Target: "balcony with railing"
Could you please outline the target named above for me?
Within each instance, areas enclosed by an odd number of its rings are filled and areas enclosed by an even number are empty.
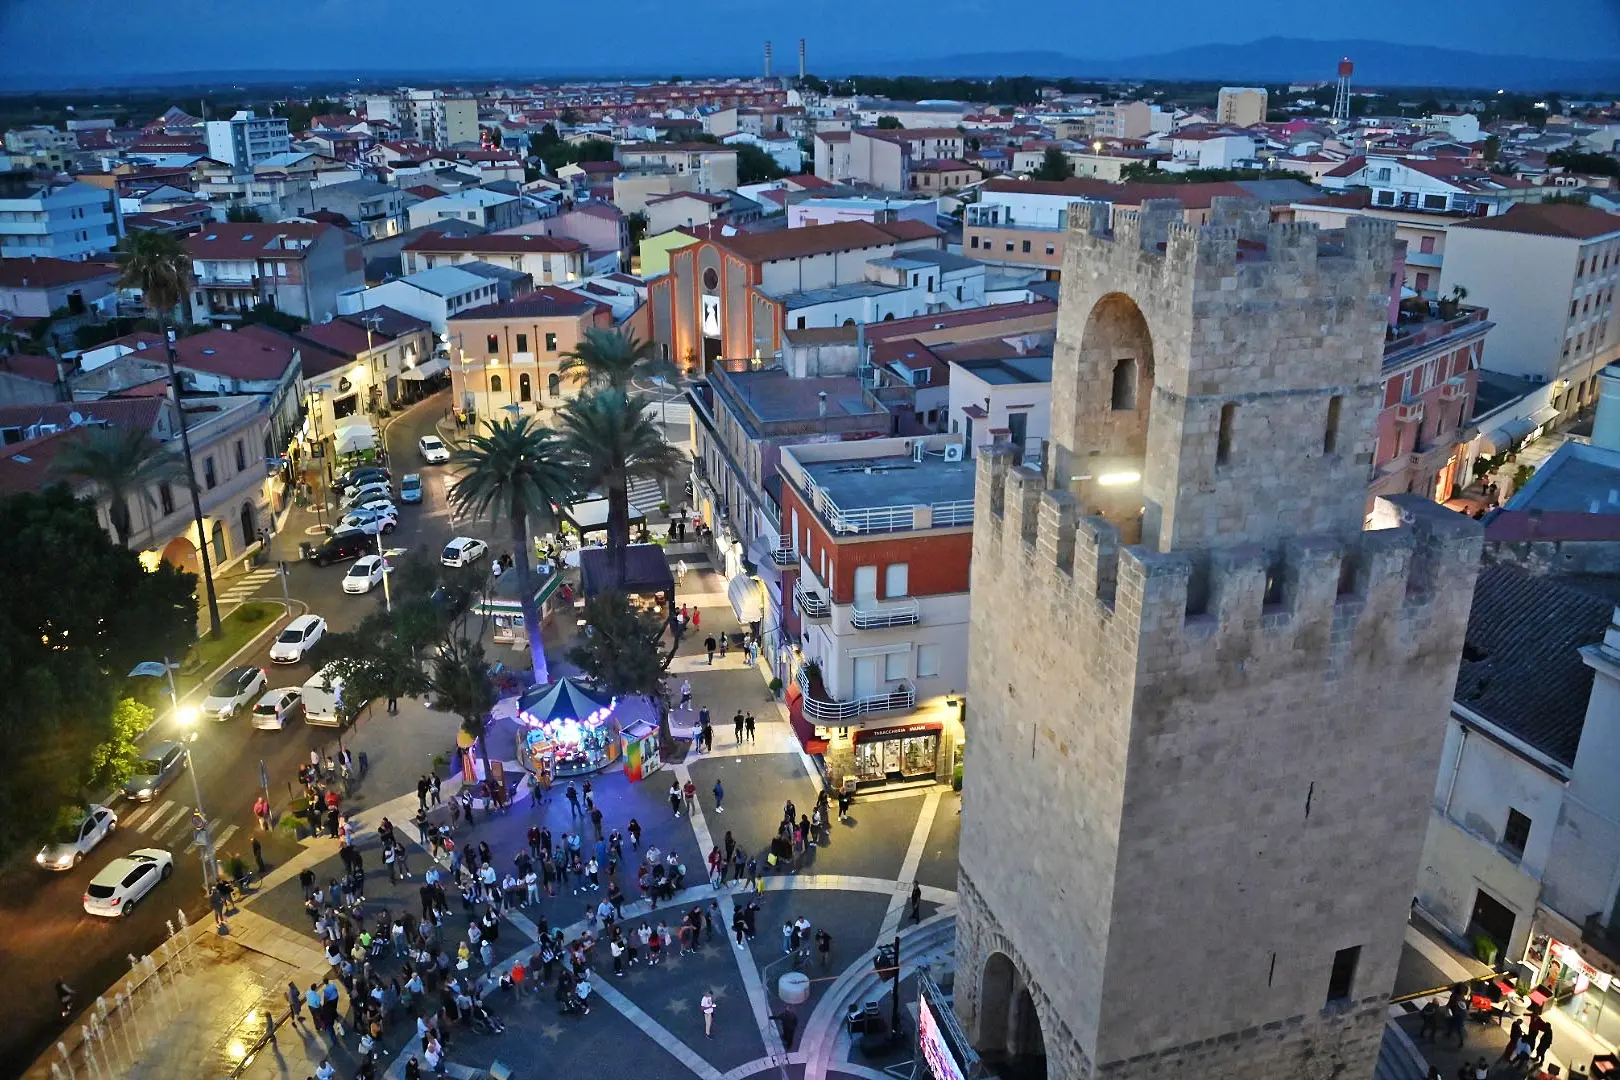
[[[799,554],[791,542],[785,538],[779,540],[778,545],[771,550],[771,559],[778,567],[785,567],[797,564],[799,560]]]
[[[809,675],[809,664],[799,666],[796,680],[803,693],[803,714],[817,724],[826,726],[846,724],[862,716],[915,709],[916,693],[914,685],[903,679],[894,689],[876,694],[845,700],[834,700],[827,697],[819,677],[813,678]]]
[[[852,625],[859,630],[873,630],[912,625],[920,623],[920,604],[914,597],[902,600],[886,602],[871,600],[857,600],[851,614]]]
[[[831,617],[831,605],[827,598],[812,589],[806,589],[805,580],[802,576],[794,584],[794,595],[803,616],[810,619],[825,620]]]

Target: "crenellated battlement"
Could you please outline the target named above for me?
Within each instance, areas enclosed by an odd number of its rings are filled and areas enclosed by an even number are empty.
[[[1011,449],[987,446],[979,456],[974,558],[1000,562],[999,580],[1020,580],[1031,597],[1049,596],[1059,607],[1106,616],[1116,634],[1136,640],[1136,650],[1176,657],[1195,666],[1229,656],[1305,650],[1326,654],[1373,648],[1422,649],[1437,604],[1467,604],[1469,594],[1445,586],[1466,578],[1478,561],[1482,534],[1477,523],[1413,495],[1380,501],[1374,529],[1343,539],[1319,536],[1294,537],[1275,549],[1243,544],[1206,551],[1160,553],[1139,545],[1123,545],[1116,525],[1086,512],[1072,493],[1047,489],[1039,471],[1014,463]]]
[[[1159,272],[1187,272],[1207,281],[1242,274],[1245,284],[1264,288],[1269,277],[1279,274],[1365,275],[1371,281],[1385,281],[1393,264],[1394,225],[1390,222],[1359,217],[1351,219],[1343,230],[1324,231],[1312,222],[1271,222],[1266,207],[1256,201],[1232,197],[1215,197],[1207,225],[1186,224],[1182,204],[1174,199],[1148,200],[1138,209],[1113,209],[1101,203],[1072,203],[1069,216],[1072,244],[1084,250],[1083,258],[1131,259],[1144,256],[1159,263]]]

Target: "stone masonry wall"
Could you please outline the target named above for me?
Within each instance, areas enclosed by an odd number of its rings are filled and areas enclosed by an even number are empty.
[[[1387,271],[1387,231],[1361,229],[1322,241],[1310,230],[1273,231],[1262,251],[1271,268],[1243,269],[1234,254],[1258,224],[1246,207],[1226,207],[1218,216],[1232,223],[1195,231],[1164,221],[1165,253],[1157,251],[1158,210],[1073,245],[1085,283],[1073,291],[1066,271],[1054,400],[1054,475],[1062,490],[993,449],[979,458],[963,832],[958,997],[971,1036],[982,1012],[978,978],[993,951],[1009,952],[1029,976],[1054,1074],[1270,1076],[1370,1076],[1395,968],[1480,550],[1479,525],[1414,496],[1380,501],[1381,530],[1360,532],[1374,409],[1361,398],[1382,334],[1364,309]],[[1086,377],[1084,336],[1096,298],[1122,292],[1145,314],[1154,369],[1139,373],[1151,396],[1151,417],[1123,415],[1108,402],[1113,360]],[[1133,521],[1092,517],[1097,491],[1067,482],[1139,447],[1145,432],[1143,544],[1127,544]],[[1216,465],[1209,411],[1193,404],[1237,395],[1262,419],[1251,455]],[[1326,1000],[1335,951],[1357,945],[1362,953],[1348,998]],[[1109,344],[1139,351],[1147,339],[1115,310]],[[1321,424],[1330,397],[1341,397],[1339,440],[1325,448]]]

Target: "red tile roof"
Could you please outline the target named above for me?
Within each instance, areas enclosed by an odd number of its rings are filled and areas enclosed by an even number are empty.
[[[58,373],[56,363],[51,357],[28,354],[15,354],[8,356],[0,356],[0,374],[8,374],[42,383],[53,384],[58,381]]]
[[[404,188],[405,192],[416,196],[423,199],[431,199],[439,197],[446,193],[439,189],[425,184],[419,184]]]
[[[48,288],[118,276],[120,272],[118,267],[95,262],[33,257],[0,259],[0,287],[15,289]]]
[[[216,329],[178,339],[176,346],[178,366],[227,378],[249,381],[266,381],[279,380],[293,360],[299,344],[291,337],[263,325],[247,324],[235,330]],[[161,355],[164,340],[157,334],[138,332],[112,340],[103,346],[122,345],[134,350],[142,347],[156,355]]]
[[[295,246],[286,246],[285,241],[314,241],[329,233],[341,234],[341,230],[329,224],[292,222],[270,223],[238,223],[220,222],[186,239],[186,249],[192,260],[250,260],[262,258],[303,258],[302,250]]]
[[[571,238],[534,234],[495,233],[450,237],[434,230],[407,243],[403,250],[418,252],[473,253],[491,252],[524,254],[571,253],[587,250],[587,245]]]
[[[746,261],[757,263],[889,245],[900,239],[914,239],[912,227],[925,223],[903,222],[882,226],[860,221],[844,221],[830,224],[752,234],[740,233],[730,236],[718,235],[711,231],[708,239]],[[925,225],[932,235],[940,235],[939,230]],[[907,226],[898,234],[894,230],[896,225]]]
[[[82,432],[65,431],[13,444],[0,448],[0,494],[7,495],[39,490],[60,480],[52,467],[57,455],[73,440],[82,439]]]
[[[27,427],[44,422],[66,428],[75,424],[72,415],[76,413],[85,421],[100,421],[115,427],[152,432],[165,405],[163,399],[152,397],[106,398],[91,401],[5,405],[0,405],[0,427]]]
[[[833,186],[830,182],[811,174],[801,174],[784,178],[781,182],[784,186],[803,191],[819,190],[829,188]]]
[[[1503,214],[1460,222],[1454,227],[1515,233],[1548,237],[1585,240],[1620,232],[1620,217],[1597,208],[1569,203],[1529,203],[1513,205]]]

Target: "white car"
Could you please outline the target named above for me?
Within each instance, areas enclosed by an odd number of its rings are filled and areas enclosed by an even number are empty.
[[[342,588],[345,593],[354,594],[363,594],[382,583],[385,574],[392,571],[383,558],[377,555],[366,555],[356,560],[342,579]]]
[[[343,495],[340,504],[345,510],[351,509],[380,495],[391,501],[392,497],[392,487],[386,482],[374,482],[362,485],[347,492]]]
[[[441,563],[448,567],[461,567],[470,565],[487,554],[488,546],[484,541],[468,537],[456,537],[447,544],[441,554]]]
[[[303,660],[307,651],[322,639],[326,631],[326,621],[318,615],[306,614],[293,619],[284,629],[270,649],[269,655],[272,662],[280,664],[294,664]]]
[[[215,720],[228,720],[252,703],[267,686],[267,678],[263,670],[255,666],[243,666],[230,669],[218,680],[200,706],[202,715]]]
[[[419,449],[422,459],[429,464],[440,464],[447,463],[451,456],[450,452],[443,442],[435,435],[424,435],[419,440]]]
[[[397,508],[391,497],[385,493],[381,492],[365,496],[352,505],[346,508],[346,513],[363,512],[386,515],[394,517],[397,523],[398,513]]]
[[[148,892],[161,881],[169,878],[173,871],[173,856],[166,850],[155,848],[141,848],[108,863],[93,879],[83,895],[84,910],[89,914],[107,917],[118,917],[128,914]]]
[[[80,819],[60,830],[36,855],[36,863],[43,868],[53,870],[68,870],[78,865],[85,855],[116,829],[117,817],[113,812],[101,805],[91,805]]]
[[[252,725],[255,729],[280,731],[284,729],[291,720],[302,719],[303,709],[301,691],[294,687],[283,687],[269,690],[252,709]]]
[[[341,519],[335,530],[351,529],[374,535],[379,533],[390,534],[397,528],[398,520],[397,511],[389,504],[378,504],[352,510]]]

